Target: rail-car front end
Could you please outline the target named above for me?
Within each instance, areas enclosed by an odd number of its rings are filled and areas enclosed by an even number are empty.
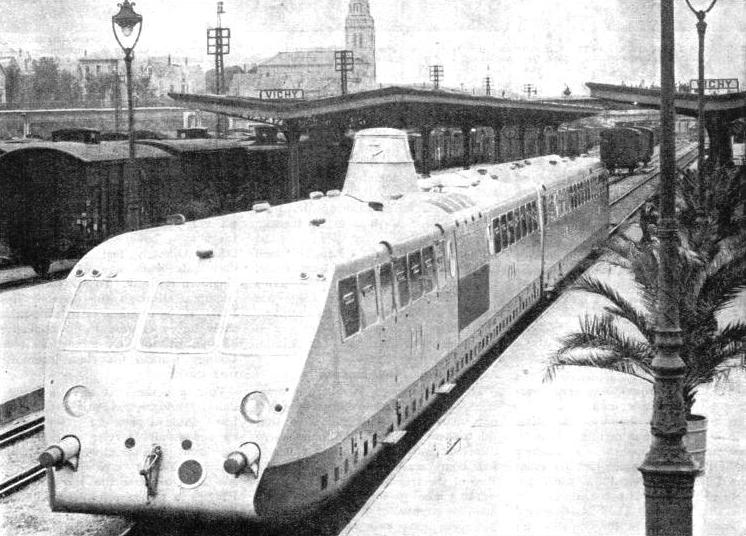
[[[72,271],[53,325],[57,336],[48,356],[46,382],[47,439],[49,446],[39,459],[49,469],[50,499],[53,510],[142,515],[167,512],[255,518],[254,496],[276,447],[328,293],[328,284],[322,276],[285,278],[282,273],[271,273],[265,280],[206,277],[212,270],[189,270],[193,277],[167,277],[168,270],[155,271],[158,280],[111,267],[95,250]]]

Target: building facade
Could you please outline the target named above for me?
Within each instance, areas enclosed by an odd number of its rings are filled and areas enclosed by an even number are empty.
[[[234,75],[228,93],[232,95],[269,99],[298,98],[314,98],[337,95],[341,93],[340,74],[335,71],[335,51],[340,48],[320,48],[281,52],[254,67],[246,73]],[[375,25],[371,14],[368,0],[350,0],[345,25],[345,49],[353,51],[354,59],[354,70],[348,74],[348,91],[352,92],[372,89],[376,88],[375,41]]]

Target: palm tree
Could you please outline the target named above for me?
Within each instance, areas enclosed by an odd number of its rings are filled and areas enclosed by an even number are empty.
[[[690,416],[699,385],[726,379],[732,370],[746,367],[746,322],[740,319],[719,329],[716,317],[718,313],[729,306],[740,292],[746,289],[746,231],[719,240],[715,223],[690,229],[682,227],[677,276],[681,334],[683,339],[680,355],[687,367],[684,382],[684,395],[687,411]],[[563,366],[580,366],[600,368],[632,375],[650,383],[654,381],[651,365],[656,354],[654,327],[658,285],[658,243],[638,244],[622,234],[611,239],[607,245],[604,258],[608,263],[630,269],[641,298],[641,306],[636,306],[610,285],[592,276],[583,276],[572,288],[603,297],[609,302],[601,315],[587,315],[580,320],[580,330],[561,339],[561,346],[551,357],[545,372],[544,381],[552,380]],[[635,329],[630,334],[619,321],[626,321]]]

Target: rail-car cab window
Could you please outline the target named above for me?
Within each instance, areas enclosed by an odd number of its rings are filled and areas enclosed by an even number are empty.
[[[297,348],[305,321],[305,317],[309,315],[312,296],[305,284],[253,282],[240,284],[233,297],[228,316],[222,344],[222,351],[233,354],[262,355],[287,355]]]
[[[355,275],[339,281],[339,285],[338,289],[340,313],[345,337],[349,337],[360,330],[360,312],[357,293],[357,283]]]
[[[499,218],[493,218],[492,222],[493,248],[495,253],[499,253],[502,248],[502,244],[500,232]]]
[[[440,240],[435,243],[435,260],[437,269],[438,285],[442,289],[445,285],[447,274],[445,244],[444,240]]]
[[[375,273],[373,269],[363,272],[358,275],[358,289],[360,298],[361,312],[361,323],[363,328],[377,322],[378,318],[378,303]]]
[[[185,282],[163,282],[158,285],[148,313],[140,342],[144,349],[170,351],[176,350],[197,352],[209,350],[214,346],[218,328],[227,297],[227,283]]]
[[[409,304],[410,296],[409,287],[407,277],[407,266],[405,257],[401,257],[394,259],[393,264],[394,274],[397,292],[398,303],[399,307],[404,307]]]
[[[381,307],[382,317],[385,318],[389,317],[395,310],[394,287],[392,266],[390,262],[380,265],[379,272],[381,299]]]
[[[420,250],[407,254],[408,273],[409,277],[411,299],[414,301],[420,298],[423,293],[422,276],[421,255]]]
[[[138,318],[146,303],[148,291],[148,283],[131,281],[86,281],[81,282],[73,299],[62,329],[59,343],[61,348],[68,349],[122,350],[129,347],[133,338]]]

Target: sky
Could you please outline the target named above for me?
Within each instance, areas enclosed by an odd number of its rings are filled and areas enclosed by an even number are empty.
[[[588,92],[582,85],[587,81],[648,85],[659,80],[660,1],[656,0],[369,0],[376,26],[378,83],[418,83],[427,81],[427,65],[443,64],[446,87],[480,87],[485,76],[491,76],[493,87],[517,91],[526,83],[534,84],[543,95],[558,95],[567,84],[576,95]],[[276,52],[303,48],[340,47],[344,44],[344,21],[350,0],[224,0],[223,25],[232,28],[231,55],[226,58],[226,65],[249,63],[270,57]],[[35,55],[80,56],[84,54],[121,55],[111,32],[111,18],[118,10],[116,0],[0,0],[0,48],[21,48]],[[216,25],[216,2],[212,0],[137,0],[135,8],[145,19],[136,55],[167,55],[200,59],[208,68],[210,60],[205,51],[206,29]],[[707,17],[706,76],[712,78],[739,78],[742,86],[746,83],[746,0],[719,0]],[[696,19],[683,0],[675,0],[676,24],[676,80],[686,81],[697,76],[697,48]],[[690,0],[697,8],[705,7],[710,0]]]

